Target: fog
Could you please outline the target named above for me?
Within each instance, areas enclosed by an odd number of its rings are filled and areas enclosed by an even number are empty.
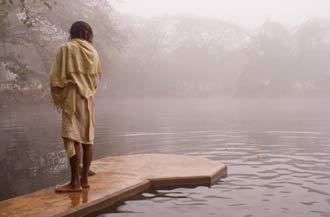
[[[142,0],[138,1],[130,0],[121,1],[113,0],[108,1],[118,10],[123,13],[132,14],[144,17],[149,17],[162,15],[189,14],[200,16],[213,17],[228,21],[231,21],[246,27],[254,27],[261,24],[266,21],[269,20],[292,26],[298,25],[311,18],[330,17],[327,8],[329,8],[329,1],[325,0],[318,0],[314,1],[308,0],[251,0],[247,1],[243,0],[233,0],[229,1],[223,0],[193,0],[195,1],[183,0],[178,1],[172,0],[165,1],[155,0]]]
[[[329,0],[202,0],[161,0],[1,0],[0,8],[0,171],[3,176],[0,180],[0,201],[64,182],[69,178],[69,166],[63,147],[61,135],[61,115],[52,107],[48,79],[57,48],[69,39],[68,30],[73,22],[80,20],[90,23],[94,32],[94,46],[98,50],[102,65],[102,76],[98,83],[95,105],[96,109],[94,159],[112,155],[151,153],[180,154],[205,157],[227,163],[229,176],[209,188],[203,187],[154,192],[142,195],[143,200],[129,201],[118,208],[115,216],[154,216],[155,212],[161,216],[196,216],[217,215],[220,211],[226,216],[329,216],[330,114],[330,33]]]
[[[103,74],[99,87],[100,95],[126,97],[220,97],[224,96],[237,97],[283,97],[328,96],[330,92],[330,67],[328,59],[330,52],[330,20],[325,12],[327,1],[248,1],[207,1],[181,2],[169,1],[84,1],[65,2],[64,1],[27,1],[23,6],[17,2],[6,1],[1,7],[1,19],[0,82],[2,103],[20,99],[37,101],[49,98],[48,75],[57,47],[68,39],[68,28],[75,20],[85,20],[91,24],[95,33],[95,46],[100,54],[103,67]]]

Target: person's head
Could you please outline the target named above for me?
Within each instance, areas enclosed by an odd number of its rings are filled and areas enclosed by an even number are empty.
[[[93,32],[91,26],[87,23],[82,21],[78,21],[74,23],[73,23],[71,27],[69,33],[70,31],[70,39],[78,38],[81,39],[85,40],[91,43],[93,42]]]

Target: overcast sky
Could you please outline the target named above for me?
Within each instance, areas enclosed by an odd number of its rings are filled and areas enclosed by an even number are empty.
[[[166,14],[178,14],[185,13],[194,14],[202,16],[211,16],[234,22],[248,27],[252,27],[268,20],[276,21],[293,26],[297,25],[302,22],[315,17],[330,17],[330,0],[118,0],[109,0],[115,9],[122,12],[129,13],[141,16],[147,17]]]

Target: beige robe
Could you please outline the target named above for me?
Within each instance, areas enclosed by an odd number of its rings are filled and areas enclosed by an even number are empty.
[[[89,42],[79,39],[74,39],[60,46],[49,77],[51,93],[54,105],[58,110],[62,111],[62,136],[68,159],[75,155],[74,141],[75,142],[86,144],[94,144],[95,109],[94,102],[94,96],[96,92],[97,85],[96,80],[97,75],[101,76],[101,69],[99,57],[97,52]]]

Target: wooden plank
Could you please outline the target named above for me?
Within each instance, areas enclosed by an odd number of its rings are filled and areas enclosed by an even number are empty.
[[[99,212],[101,210],[115,205],[129,198],[142,193],[151,188],[158,188],[206,185],[209,186],[227,175],[227,169],[225,164],[205,158],[200,157],[180,155],[158,154],[140,154],[136,155],[126,155],[103,158],[92,163],[92,170],[96,172],[96,175],[89,178],[91,187],[80,192],[66,193],[55,193],[53,188],[49,188],[0,202],[0,217],[15,216],[23,217],[60,216],[84,216]]]

